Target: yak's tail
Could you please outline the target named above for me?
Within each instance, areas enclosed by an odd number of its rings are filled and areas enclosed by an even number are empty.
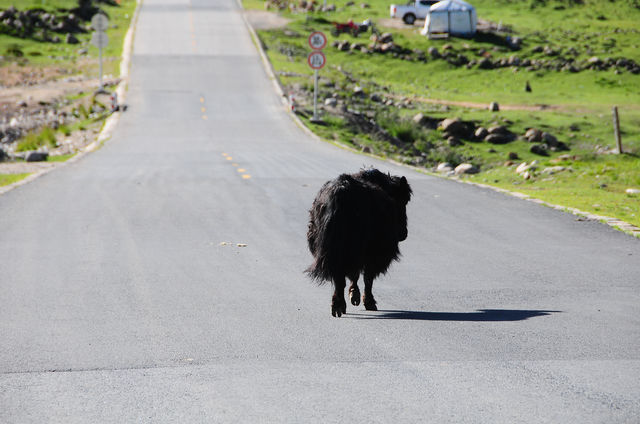
[[[314,234],[313,247],[315,261],[305,271],[314,281],[320,285],[332,280],[342,272],[344,258],[347,253],[345,235],[349,232],[350,208],[347,203],[351,201],[349,193],[353,179],[347,175],[341,175],[335,185],[331,187],[322,211],[311,224],[314,228],[309,229]]]

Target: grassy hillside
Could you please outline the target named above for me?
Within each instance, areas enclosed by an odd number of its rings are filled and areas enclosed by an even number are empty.
[[[19,12],[37,14],[38,18],[22,18],[20,24],[15,25],[16,17],[0,19],[0,66],[5,67],[9,65],[16,64],[22,67],[29,66],[40,67],[53,66],[66,69],[71,73],[98,74],[98,49],[90,44],[91,35],[90,18],[99,9],[108,15],[110,27],[106,32],[109,38],[109,44],[103,51],[105,73],[118,76],[120,59],[124,37],[136,6],[136,0],[93,0],[86,16],[79,13],[78,5],[82,0],[0,0],[0,15],[13,7]],[[57,30],[50,29],[56,25],[65,24],[65,19],[71,14],[75,15],[77,25],[67,25]],[[54,16],[54,25],[47,27],[43,26],[39,17],[45,14]],[[75,44],[67,43],[67,34],[71,34],[79,41]]]
[[[389,1],[370,0],[367,5],[339,0],[334,11],[301,11],[301,1],[280,11],[274,2],[268,7],[292,20],[287,28],[259,31],[259,36],[285,90],[295,93],[302,118],[322,137],[428,169],[443,161],[455,165],[469,161],[482,171],[468,179],[525,192],[539,198],[604,215],[616,216],[640,226],[640,197],[626,193],[626,188],[640,188],[640,26],[640,5],[631,0],[605,1],[472,1],[485,30],[472,38],[429,39],[419,34],[421,27],[398,24],[388,20]],[[322,70],[319,99],[336,98],[336,106],[323,106],[324,125],[309,124],[312,92],[312,73],[306,63],[308,33],[318,29],[328,35],[327,66]],[[433,123],[456,116],[474,129],[503,125],[514,137],[504,144],[491,144],[470,134],[453,141]],[[332,22],[346,22],[349,18],[358,23],[371,18],[381,33],[391,33],[393,46],[384,53],[368,32],[355,37],[349,34],[331,35]],[[550,148],[540,154],[531,152],[532,144],[523,138],[529,127],[548,132],[570,150]],[[612,105],[619,106],[624,149],[631,154],[621,155],[601,154],[614,146],[611,113]],[[514,170],[521,162],[538,161],[526,180]],[[245,0],[245,7],[265,9],[264,1]],[[412,119],[418,112],[428,117],[427,124],[416,124]],[[562,166],[566,169],[552,174],[542,171],[550,166]],[[493,101],[500,103],[500,112],[491,112],[486,107]]]

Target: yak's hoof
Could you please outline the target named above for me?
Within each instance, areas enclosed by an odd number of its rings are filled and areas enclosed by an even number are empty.
[[[341,314],[346,314],[346,303],[344,299],[345,298],[337,300],[333,299],[331,307],[331,312],[333,317],[340,317],[343,315]]]
[[[375,311],[377,311],[377,308],[375,299],[371,297],[372,298],[370,298],[363,296],[363,302],[366,310]]]
[[[350,300],[352,305],[357,306],[360,304],[360,292],[357,286],[355,287],[350,287],[349,290],[349,294]]]

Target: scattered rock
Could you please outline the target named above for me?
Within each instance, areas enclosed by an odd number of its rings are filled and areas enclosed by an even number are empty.
[[[498,111],[500,110],[499,105],[497,102],[491,102],[489,106],[489,110],[492,111]]]
[[[526,131],[525,136],[525,138],[530,142],[538,142],[542,141],[542,131],[539,130],[534,128],[530,128]]]
[[[484,139],[484,141],[493,144],[505,144],[511,141],[509,137],[503,134],[488,134]]]
[[[508,159],[511,160],[518,160],[519,158],[518,154],[514,152],[509,152],[508,155]]]
[[[389,32],[385,33],[384,33],[378,38],[378,42],[383,44],[393,42],[393,35]]]
[[[79,42],[78,38],[73,35],[74,34],[68,33],[66,37],[66,43],[69,44],[78,44]]]
[[[469,130],[466,124],[458,118],[448,118],[440,122],[439,126],[442,130],[450,135],[454,136],[463,137],[463,138],[467,136],[469,132]]]
[[[429,120],[428,117],[421,113],[417,113],[419,114],[414,115],[412,119],[413,122],[419,125],[425,125],[428,121]]]
[[[482,57],[478,62],[478,68],[481,69],[492,69],[494,68],[494,64],[489,58],[485,57]]]
[[[33,162],[46,161],[48,157],[48,152],[30,151],[25,154],[25,161],[28,162]]]
[[[488,131],[487,129],[483,127],[478,127],[480,128],[477,128],[474,134],[474,136],[478,139],[483,139],[488,135]]]
[[[451,147],[456,147],[464,144],[461,140],[454,136],[449,136],[447,139],[448,145]]]
[[[552,175],[566,170],[570,168],[568,168],[561,166],[555,166],[551,167],[547,167],[545,168],[541,171],[543,174],[547,174]]]
[[[440,162],[436,168],[436,172],[445,173],[449,173],[453,171],[453,168],[451,164],[447,162],[442,162],[441,164]]]
[[[624,191],[628,194],[640,194],[640,189],[633,188],[629,188]]]
[[[429,47],[427,51],[427,52],[431,57],[435,59],[441,57],[441,56],[437,48],[435,47]]]
[[[337,99],[333,97],[329,97],[331,98],[327,98],[324,103],[325,106],[334,107],[337,105]]]
[[[469,163],[464,163],[457,166],[454,171],[455,175],[468,174],[475,174],[479,172],[479,169],[475,166]]]
[[[530,152],[539,155],[543,156],[547,156],[549,155],[546,144],[533,144],[530,148]]]
[[[364,97],[365,95],[363,88],[359,86],[355,86],[353,90],[353,95],[357,97]]]

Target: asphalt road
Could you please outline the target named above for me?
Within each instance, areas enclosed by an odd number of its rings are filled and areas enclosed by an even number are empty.
[[[640,241],[606,226],[488,190],[427,176],[310,139],[287,115],[268,78],[233,0],[144,0],[137,29],[129,90],[129,106],[111,140],[100,150],[0,197],[0,423],[266,422],[637,423],[640,419]],[[331,177],[372,165],[408,177],[415,194],[408,208],[410,237],[400,245],[404,258],[373,284],[379,312],[349,305],[346,317],[330,317],[331,286],[314,286],[301,271],[312,262],[305,241],[307,211],[319,187]]]

